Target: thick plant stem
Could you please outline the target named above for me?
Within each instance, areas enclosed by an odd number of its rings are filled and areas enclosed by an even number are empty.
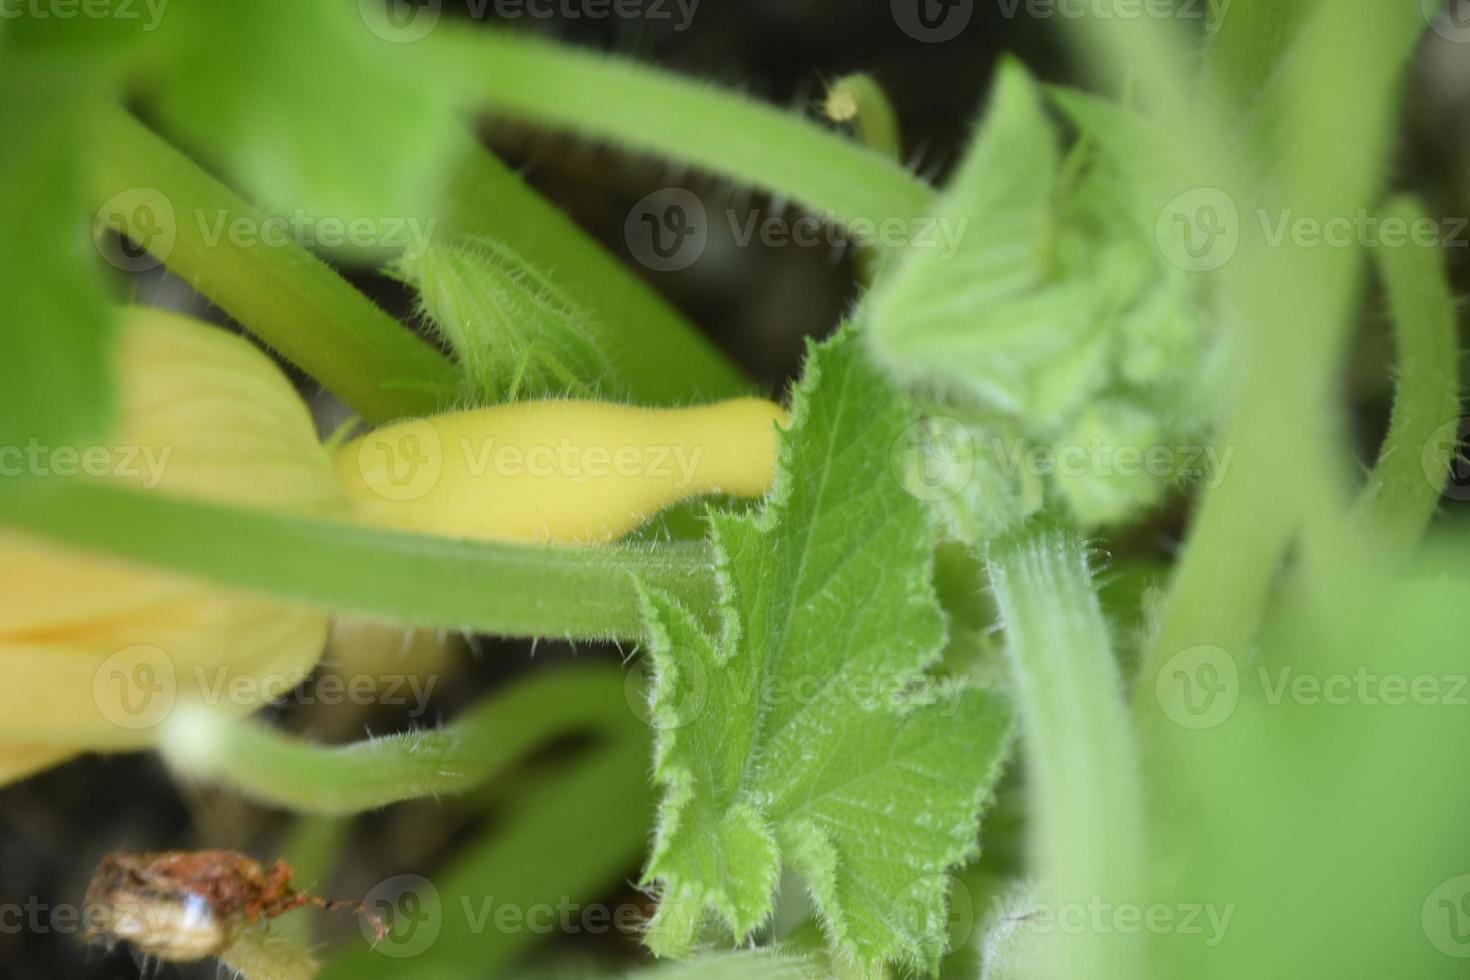
[[[410,626],[577,639],[639,639],[644,635],[634,578],[675,594],[689,607],[713,619],[717,596],[711,552],[704,543],[582,548],[464,541],[364,528],[343,523],[219,506],[96,485],[33,478],[10,483],[0,491],[0,524],[65,544],[288,598]]]
[[[1135,899],[1144,874],[1142,795],[1133,736],[1115,661],[1082,544],[1065,532],[1039,528],[993,544],[987,557],[1015,683],[1023,729],[1022,745],[1031,786],[1035,824],[1031,844],[1040,880],[1038,897],[1055,920],[1073,906],[1102,901],[1114,905]],[[1086,980],[1145,976],[1138,937],[1107,930],[1054,937],[1058,942],[1041,950],[1046,962],[1036,975]]]
[[[624,694],[624,673],[616,667],[599,665],[552,671],[510,685],[444,728],[374,738],[344,746],[325,746],[289,736],[260,722],[233,718],[200,706],[179,710],[165,724],[161,745],[165,758],[185,777],[222,785],[262,803],[304,813],[342,817],[409,799],[465,792],[489,779],[536,746],[562,734],[592,730],[623,738],[637,731],[639,722]]]
[[[1364,5],[1362,16],[1345,20],[1330,6],[1317,8],[1259,111],[1250,141],[1257,157],[1278,162],[1272,181],[1263,184],[1240,159],[1216,167],[1215,185],[1232,189],[1231,205],[1238,213],[1239,246],[1217,273],[1236,338],[1238,377],[1231,420],[1218,443],[1234,453],[1228,474],[1203,495],[1177,568],[1162,621],[1141,665],[1133,702],[1140,721],[1151,728],[1182,710],[1183,686],[1159,682],[1170,660],[1211,646],[1231,658],[1225,673],[1242,671],[1289,546],[1299,538],[1304,595],[1320,590],[1362,562],[1366,554],[1348,519],[1350,475],[1336,389],[1355,303],[1361,248],[1311,248],[1261,234],[1259,217],[1289,214],[1350,215],[1372,205],[1383,174],[1399,76],[1414,39],[1424,26],[1415,11],[1392,5]],[[1324,172],[1304,147],[1343,144],[1351,146]],[[1345,62],[1360,66],[1346,75],[1336,68]]]
[[[626,61],[560,47],[504,32],[477,32],[456,38],[462,62],[479,68],[472,90],[486,106],[551,126],[570,129],[697,167],[790,200],[843,221],[919,217],[928,213],[934,191],[894,161],[795,115],[700,82]]]
[[[120,108],[105,115],[89,186],[91,200],[101,219],[144,239],[134,243],[370,421],[383,421],[430,412],[452,403],[460,387],[459,371],[450,361],[362,295],[323,262],[292,240],[278,240],[265,233],[267,214],[247,202]],[[242,221],[247,234],[234,232]]]

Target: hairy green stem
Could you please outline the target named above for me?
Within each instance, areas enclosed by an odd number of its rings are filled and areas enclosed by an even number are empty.
[[[634,579],[678,596],[685,605],[712,619],[718,601],[712,559],[705,543],[574,548],[455,540],[366,528],[343,523],[212,505],[98,485],[30,478],[11,482],[0,491],[0,524],[86,550],[114,555],[232,585],[407,625],[526,636],[637,640],[644,634]]]
[[[1064,532],[1042,528],[991,544],[988,561],[1016,687],[1035,820],[1032,845],[1041,879],[1042,899],[1055,915],[1060,904],[1131,900],[1144,875],[1142,795],[1133,736],[1109,636],[1081,542]],[[1141,948],[1132,936],[1098,933],[1064,937],[1046,955],[1054,957],[1039,976],[1063,976],[1078,980],[1144,976]]]
[[[1410,246],[1382,249],[1377,255],[1391,310],[1397,354],[1397,385],[1390,427],[1376,463],[1354,507],[1354,517],[1369,539],[1391,551],[1405,550],[1418,541],[1438,505],[1453,454],[1458,451],[1459,418],[1461,414],[1459,356],[1454,301],[1445,275],[1443,251],[1437,246]],[[1409,198],[1396,198],[1385,207],[1385,217],[1413,229],[1429,219],[1421,205]]]
[[[432,878],[433,894],[442,909],[432,943],[411,955],[385,956],[382,952],[359,947],[333,961],[322,975],[328,980],[371,976],[380,980],[468,980],[499,975],[537,940],[548,939],[545,928],[529,927],[546,921],[551,931],[585,929],[578,912],[602,893],[622,881],[640,861],[647,847],[647,829],[653,819],[653,801],[646,774],[651,748],[644,737],[622,739],[589,752],[562,771],[533,783],[489,829],[460,849],[448,869]],[[509,908],[524,917],[508,927],[495,914]],[[625,918],[603,919],[604,928],[627,928]],[[570,903],[573,919],[563,928],[561,916]],[[417,934],[411,930],[403,933],[411,944]],[[395,930],[387,942],[397,943]]]
[[[506,687],[443,728],[390,735],[341,746],[326,746],[291,736],[258,721],[234,718],[197,706],[177,712],[163,727],[160,748],[173,768],[188,778],[218,784],[259,802],[303,813],[343,817],[408,799],[462,793],[486,781],[537,746],[560,734],[594,729],[625,738],[639,723],[624,694],[624,672],[615,666],[596,665],[560,669],[535,675]]]
[[[331,268],[292,240],[276,240],[263,233],[268,214],[248,203],[126,112],[116,109],[103,118],[88,191],[101,220],[142,239],[135,242],[201,294],[372,422],[431,412],[452,402],[460,386],[459,371],[451,362],[352,287]],[[233,233],[237,221],[246,223],[248,237]]]
[[[555,127],[566,128],[691,165],[796,202],[818,213],[829,213],[844,221],[924,216],[929,211],[934,191],[893,160],[799,117],[708,84],[627,61],[558,46],[506,32],[477,32],[457,37],[454,43],[469,46],[462,61],[479,66],[471,91],[488,107]]]

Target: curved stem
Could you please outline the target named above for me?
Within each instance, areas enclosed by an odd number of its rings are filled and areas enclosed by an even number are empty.
[[[682,162],[798,202],[817,213],[829,213],[844,221],[927,215],[934,191],[894,161],[799,117],[704,83],[626,61],[562,47],[508,33],[479,31],[457,36],[459,61],[479,71],[471,90],[489,108],[519,115],[539,123],[573,130]]]
[[[440,729],[402,733],[340,746],[327,746],[290,736],[256,720],[232,718],[201,706],[179,711],[163,728],[160,749],[173,768],[188,778],[220,784],[259,802],[300,812],[324,815],[348,815],[410,799],[464,792],[486,781],[536,746],[564,733],[590,729],[624,735],[638,723],[624,695],[624,672],[613,666],[590,666],[550,671],[513,684]]]
[[[1454,304],[1443,269],[1443,255],[1438,247],[1410,246],[1380,249],[1377,255],[1392,313],[1397,356],[1397,383],[1390,427],[1376,463],[1354,507],[1353,518],[1372,540],[1394,551],[1411,547],[1422,534],[1439,503],[1444,480],[1458,446],[1460,377]],[[1428,218],[1421,205],[1409,198],[1397,198],[1386,207],[1386,217],[1412,229]]]

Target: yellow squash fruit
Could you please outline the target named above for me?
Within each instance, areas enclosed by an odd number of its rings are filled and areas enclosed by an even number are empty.
[[[178,703],[199,700],[236,713],[250,712],[298,684],[318,661],[329,618],[324,611],[69,550],[10,533],[0,536],[0,784],[87,750],[121,750],[148,746]],[[104,445],[10,447],[10,461],[39,477],[104,481],[144,492],[326,517],[347,511],[312,420],[291,383],[265,354],[241,337],[166,311],[136,308],[122,314],[113,357],[119,394],[115,430]]]
[[[659,409],[577,400],[527,401],[403,421],[376,430],[340,447],[335,460],[339,480],[362,521],[425,534],[545,543],[594,544],[619,539],[664,508],[689,498],[712,494],[754,497],[764,494],[772,481],[782,408],[765,400],[746,398],[691,408]]]
[[[353,502],[359,520],[374,525],[439,536],[542,543],[593,544],[619,539],[662,509],[687,498],[721,492],[750,498],[765,493],[772,480],[777,442],[776,426],[786,415],[777,405],[755,399],[741,399],[707,406],[681,409],[652,409],[578,400],[549,400],[514,403],[399,422],[374,431],[343,446],[334,459],[340,483]],[[338,620],[329,643],[328,662],[361,665],[392,655],[400,673],[443,661],[442,638],[425,631],[405,637],[400,627],[348,617]]]

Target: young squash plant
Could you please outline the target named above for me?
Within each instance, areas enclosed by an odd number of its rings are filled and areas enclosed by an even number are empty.
[[[39,576],[93,584],[56,611],[0,603],[0,667],[7,671],[0,779],[13,780],[79,752],[157,749],[179,776],[306,816],[343,818],[412,799],[470,793],[563,735],[590,734],[595,744],[529,786],[434,879],[445,900],[491,890],[511,904],[595,896],[638,863],[653,912],[640,931],[651,976],[1225,977],[1259,974],[1289,959],[1296,975],[1348,976],[1359,960],[1418,976],[1454,976],[1421,899],[1470,858],[1451,821],[1470,786],[1393,766],[1393,759],[1467,734],[1459,716],[1409,710],[1384,720],[1364,701],[1329,719],[1273,695],[1268,670],[1378,670],[1398,634],[1404,673],[1453,674],[1451,605],[1468,583],[1463,558],[1417,549],[1458,444],[1438,435],[1460,415],[1454,309],[1437,248],[1417,245],[1372,256],[1396,330],[1398,391],[1385,447],[1365,481],[1351,477],[1336,388],[1368,256],[1271,241],[1250,217],[1284,211],[1425,218],[1409,196],[1384,197],[1398,90],[1424,19],[1386,4],[1245,3],[1195,38],[1160,20],[1085,19],[1069,29],[1099,91],[1047,88],[1014,58],[1001,60],[968,151],[938,189],[894,160],[897,119],[872,78],[846,77],[828,107],[854,134],[643,65],[445,21],[410,44],[342,4],[312,10],[274,0],[242,13],[190,3],[150,34],[34,19],[0,22],[0,77],[34,100],[4,110],[0,204],[12,253],[0,256],[13,306],[0,400],[0,444],[86,445],[138,427],[138,403],[167,384],[189,395],[158,441],[202,448],[181,463],[198,478],[141,490],[117,480],[21,476],[0,486],[4,581],[22,597]],[[473,108],[661,156],[788,199],[834,223],[943,221],[958,248],[875,245],[859,262],[867,287],[843,324],[817,324],[792,392],[768,402],[681,315],[472,139],[460,114]],[[441,726],[327,746],[212,707],[186,683],[155,726],[114,731],[82,665],[107,659],[96,623],[145,645],[107,607],[119,592],[167,584],[201,607],[296,614],[316,632],[290,646],[303,679],[317,661],[326,615],[425,630],[629,643],[638,667],[583,662],[508,681]],[[280,447],[207,405],[218,377],[289,392],[277,368],[253,351],[228,362],[129,363],[139,328],[232,345],[217,328],[154,310],[108,314],[113,284],[71,255],[76,217],[94,212],[102,239],[171,272],[355,413],[359,433],[310,442],[311,500],[255,498],[239,485],[280,481]],[[484,932],[446,913],[422,946],[329,949],[322,976],[469,977],[516,971],[536,938],[525,931]],[[257,225],[292,207],[323,217],[418,215],[434,230],[414,246],[353,252],[212,235],[198,214]],[[549,447],[579,436],[616,455],[654,442],[691,462],[678,474],[477,472],[452,460],[455,444]],[[1102,551],[1168,503],[1192,497],[1189,531],[1167,581],[1117,597]],[[244,625],[206,622],[184,636],[241,675],[281,650]],[[335,271],[378,268],[417,297],[413,321],[399,324]],[[1022,867],[983,863],[988,814],[1024,799]],[[1123,924],[1188,907],[1223,911],[1218,941]],[[1388,800],[1410,800],[1421,832],[1388,841]],[[1313,793],[1365,815],[1361,826],[1315,818]],[[701,520],[646,528],[694,500]],[[1283,872],[1259,855],[1267,845],[1298,849]],[[332,851],[303,820],[302,853]],[[1356,871],[1351,909],[1334,896]],[[302,953],[288,975],[318,974]]]

